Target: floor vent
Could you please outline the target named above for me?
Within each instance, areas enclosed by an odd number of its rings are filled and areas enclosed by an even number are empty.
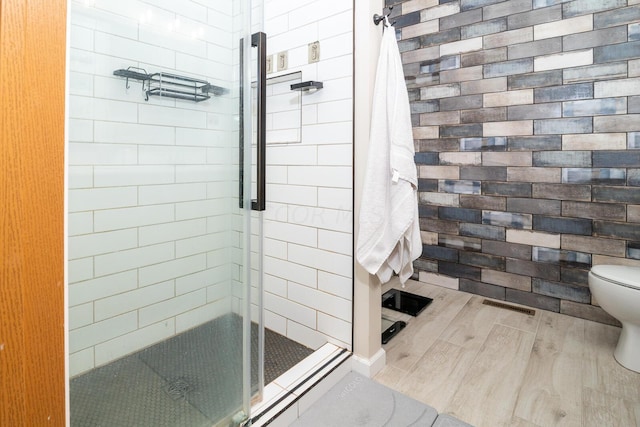
[[[509,304],[499,302],[485,299],[482,304],[491,306],[510,310],[529,315],[535,315],[535,310],[527,308],[516,306]]]

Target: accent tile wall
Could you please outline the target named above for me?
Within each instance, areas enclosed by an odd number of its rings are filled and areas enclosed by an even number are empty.
[[[636,0],[458,0],[412,0],[399,2],[387,0],[393,11],[410,97],[420,183],[419,194],[423,255],[415,264],[420,280],[494,298],[609,323],[616,322],[596,305],[588,290],[587,273],[592,265],[607,263],[640,266],[640,38],[640,2]]]

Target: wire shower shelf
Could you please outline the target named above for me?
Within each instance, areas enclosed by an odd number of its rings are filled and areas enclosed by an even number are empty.
[[[149,74],[143,69],[134,67],[130,67],[126,69],[118,69],[113,72],[114,75],[126,78],[126,87],[129,88],[129,79],[138,80],[142,82],[142,88],[145,93],[147,102],[150,96],[158,96],[200,102],[210,99],[211,95],[218,96],[228,93],[227,89],[212,84],[207,81],[185,76],[169,73],[160,72]]]

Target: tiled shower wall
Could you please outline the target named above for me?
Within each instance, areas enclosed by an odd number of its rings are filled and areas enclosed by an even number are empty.
[[[324,89],[301,95],[301,138],[299,142],[287,143],[270,140],[267,149],[267,205],[264,213],[265,255],[265,323],[267,327],[313,348],[329,341],[342,347],[351,348],[352,314],[352,193],[353,3],[341,0],[308,0],[292,2],[288,0],[266,0],[265,5],[265,30],[267,34],[267,52],[273,59],[274,71],[268,78],[300,71],[302,81],[314,80],[323,82]],[[309,43],[320,41],[320,58],[318,62],[309,62]],[[277,71],[277,55],[280,51],[288,54],[287,70]],[[274,113],[271,124],[276,129],[278,120],[287,118]]]
[[[410,97],[420,182],[419,196],[423,250],[422,257],[415,263],[421,280],[481,295],[604,322],[612,321],[591,297],[586,277],[591,266],[604,263],[640,265],[640,40],[640,0],[458,0],[412,0],[400,2],[387,0],[393,9]]]
[[[241,227],[234,200],[237,184],[237,149],[233,119],[238,110],[231,93],[199,103],[156,97],[146,100],[139,81],[130,80],[128,89],[124,79],[113,75],[113,71],[131,66],[144,68],[148,72],[169,72],[202,78],[225,88],[232,87],[232,16],[231,3],[183,1],[177,2],[98,0],[71,2],[69,133],[68,163],[69,167],[69,347],[71,375],[75,375],[145,347],[231,311],[231,285],[239,274],[239,235],[228,226]]]

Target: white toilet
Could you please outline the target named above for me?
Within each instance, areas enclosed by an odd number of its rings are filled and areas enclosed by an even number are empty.
[[[614,356],[621,365],[635,372],[640,372],[640,267],[636,267],[612,265],[599,265],[593,266],[588,276],[589,287],[598,304],[608,313],[622,323],[622,329],[617,346],[614,352]]]

